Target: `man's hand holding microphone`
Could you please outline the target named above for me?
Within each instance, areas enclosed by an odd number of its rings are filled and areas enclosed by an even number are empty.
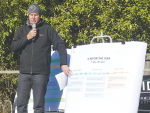
[[[35,37],[37,33],[36,24],[32,24],[32,30],[27,34],[27,38],[28,40],[33,39],[31,40],[35,41]]]

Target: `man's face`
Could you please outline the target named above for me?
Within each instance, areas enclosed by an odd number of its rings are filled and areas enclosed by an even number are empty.
[[[40,18],[40,16],[36,13],[30,13],[29,15],[29,19],[31,26],[33,24],[37,24],[39,22]]]

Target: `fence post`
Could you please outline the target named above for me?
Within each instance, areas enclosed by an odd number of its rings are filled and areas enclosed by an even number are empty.
[[[0,112],[3,113],[3,105],[1,99],[0,100]]]
[[[10,108],[11,112],[12,113],[12,104],[10,100],[4,100],[3,112],[5,113],[5,109],[6,103],[9,103],[10,104]]]

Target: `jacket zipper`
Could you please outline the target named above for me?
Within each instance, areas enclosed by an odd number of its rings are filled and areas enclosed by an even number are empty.
[[[33,41],[32,43],[32,48],[31,61],[31,76],[32,74],[32,70],[33,72],[32,68],[33,64],[32,66],[33,61],[32,63],[33,59]]]

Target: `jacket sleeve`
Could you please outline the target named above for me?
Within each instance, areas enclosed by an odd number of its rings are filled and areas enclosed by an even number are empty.
[[[49,28],[50,31],[49,32],[51,44],[53,45],[53,48],[59,52],[60,60],[60,66],[63,65],[67,65],[67,53],[66,49],[65,44],[62,38],[56,31],[53,27],[51,30]]]
[[[19,28],[16,32],[14,39],[11,44],[11,46],[10,46],[12,51],[14,52],[18,52],[22,50],[27,44],[29,40],[28,41],[27,36],[22,36],[23,33],[21,28]]]

